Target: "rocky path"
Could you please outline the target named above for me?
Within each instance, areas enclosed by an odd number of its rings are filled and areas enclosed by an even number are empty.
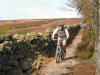
[[[56,62],[56,60],[54,60],[48,63],[46,67],[42,70],[41,75],[61,75],[69,72],[69,70],[65,67],[68,67],[73,66],[78,64],[77,59],[76,61],[76,57],[75,50],[78,44],[81,40],[82,36],[82,34],[80,31],[77,36],[75,38],[70,46],[66,48],[66,52],[67,50],[65,61],[61,61],[58,65]]]

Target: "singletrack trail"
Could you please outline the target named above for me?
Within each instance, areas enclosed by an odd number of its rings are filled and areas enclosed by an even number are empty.
[[[61,75],[67,73],[69,73],[69,70],[65,67],[68,67],[78,65],[78,61],[76,60],[77,56],[75,52],[75,50],[79,42],[81,42],[82,34],[80,30],[78,34],[72,42],[72,44],[68,47],[66,49],[67,54],[66,52],[66,54],[65,61],[62,61],[58,64],[57,64],[55,59],[47,64],[45,68],[42,69],[41,74],[42,75]]]

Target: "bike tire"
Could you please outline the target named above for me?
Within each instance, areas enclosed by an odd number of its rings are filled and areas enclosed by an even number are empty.
[[[60,54],[58,52],[56,55],[56,63],[59,63],[60,61]]]
[[[61,54],[61,60],[64,60],[64,51],[62,51]]]

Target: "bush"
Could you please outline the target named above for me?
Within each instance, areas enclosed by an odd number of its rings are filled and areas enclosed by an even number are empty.
[[[83,35],[82,40],[79,44],[77,48],[78,52],[77,55],[78,53],[79,58],[88,59],[89,59],[93,56],[95,48],[94,46],[95,42],[95,41],[93,37],[93,33],[87,29],[88,30],[84,31]]]

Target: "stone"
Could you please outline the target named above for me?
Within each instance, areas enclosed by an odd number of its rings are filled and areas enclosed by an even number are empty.
[[[3,40],[3,36],[1,34],[0,36],[0,42],[4,41]]]
[[[29,59],[25,59],[27,60],[25,61],[32,62],[32,58],[27,58]]]
[[[19,35],[18,34],[14,34],[13,36],[14,40],[15,38],[16,40]]]
[[[21,34],[14,34],[13,37],[13,39],[17,39],[17,41],[22,41],[24,38],[25,37]]]
[[[22,68],[24,71],[29,69],[30,67],[31,69],[31,64],[29,62],[25,61],[23,61],[22,66]]]
[[[5,44],[4,45],[9,43],[7,42],[9,41],[5,41],[1,44]]]
[[[6,71],[8,71],[12,69],[12,67],[11,66],[7,66],[2,68]]]
[[[0,44],[0,52],[3,51],[4,45],[5,44]]]
[[[9,46],[4,46],[4,48],[5,50],[10,51],[11,49],[11,47]]]
[[[4,41],[11,41],[13,39],[12,36],[13,35],[4,35],[3,37]]]
[[[21,69],[19,68],[17,69],[12,69],[7,72],[6,75],[23,75],[23,73]]]
[[[13,64],[12,64],[15,68],[19,67],[19,62],[15,60],[13,60]]]
[[[6,75],[5,72],[0,72],[0,75]]]

